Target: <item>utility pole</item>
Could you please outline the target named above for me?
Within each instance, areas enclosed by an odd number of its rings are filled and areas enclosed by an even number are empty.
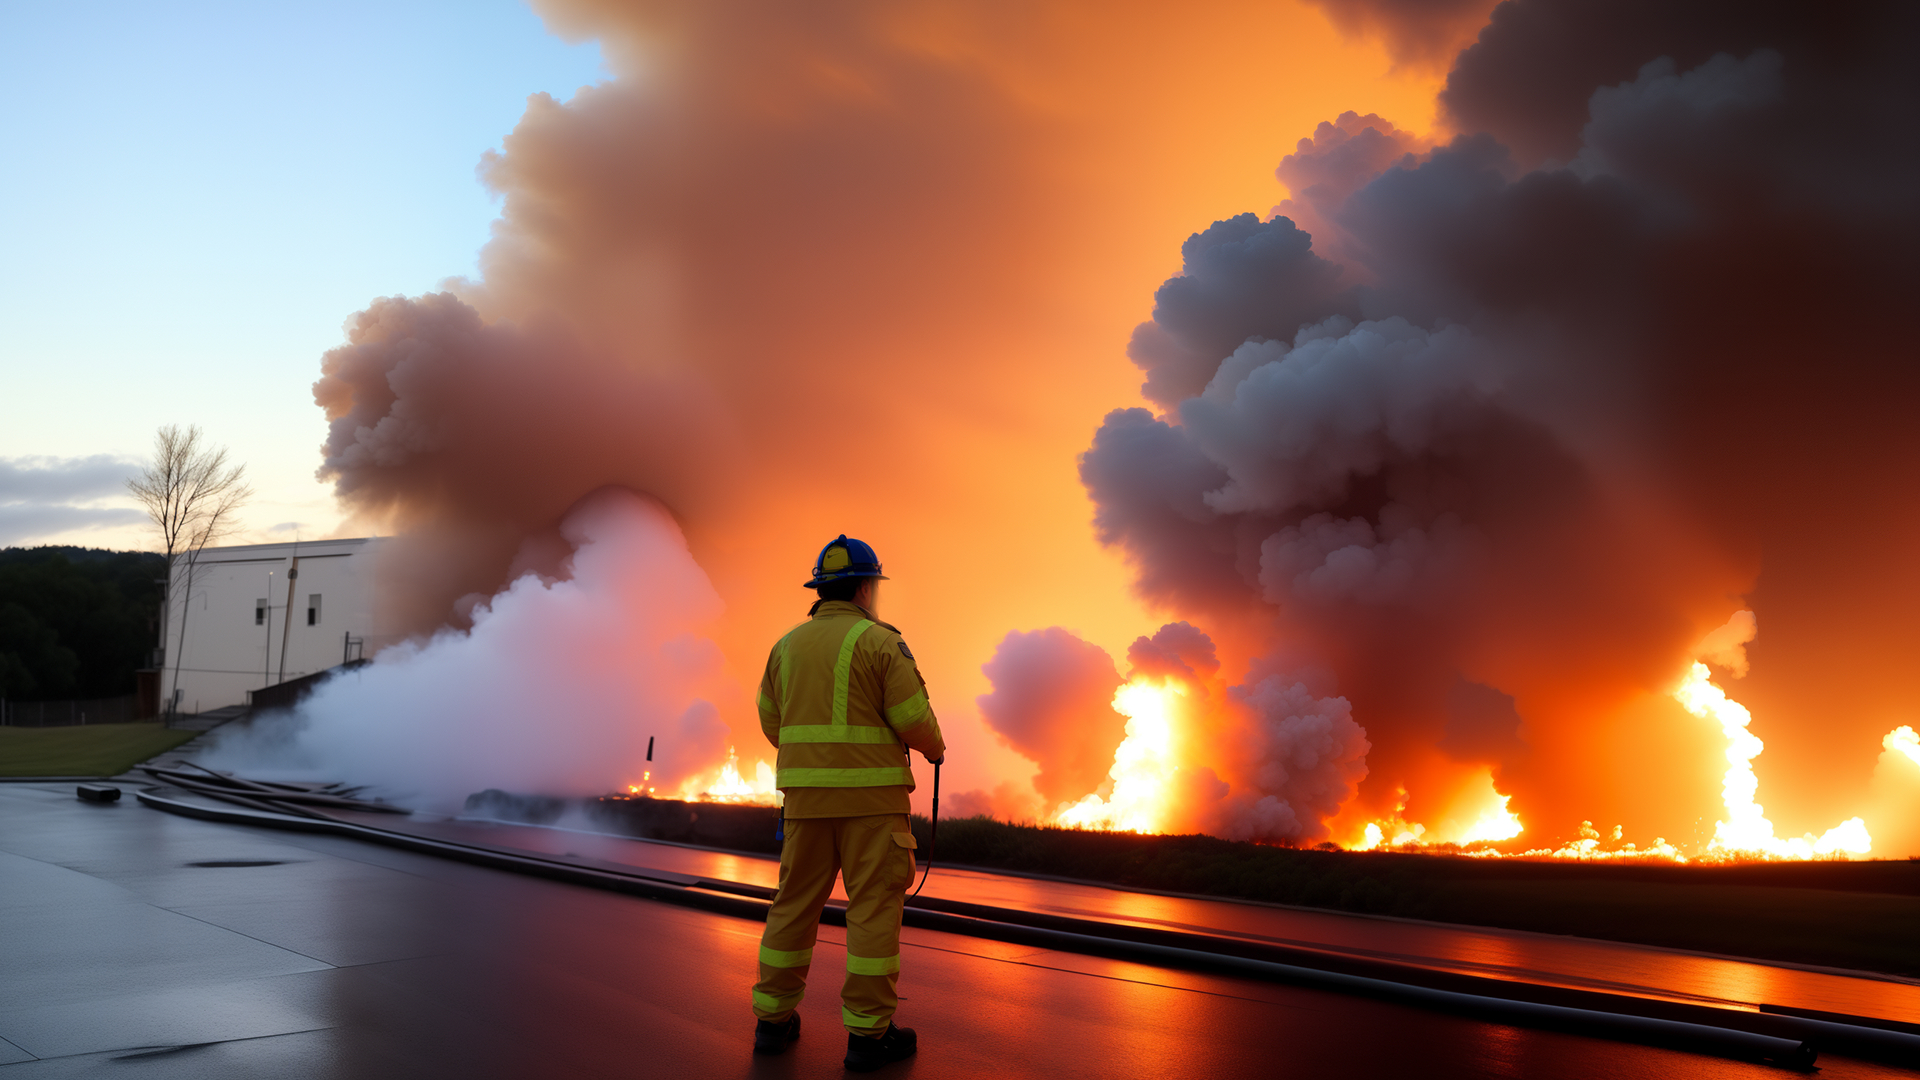
[[[268,578],[267,595],[263,605],[265,609],[263,620],[264,627],[263,686],[272,685],[267,681],[271,665],[271,618],[274,571],[268,570]]]
[[[296,553],[292,558],[288,576],[288,591],[286,608],[287,616],[283,618],[283,639],[277,683],[285,681],[286,656],[292,621],[291,616],[294,603],[294,593],[298,570],[298,557]]]

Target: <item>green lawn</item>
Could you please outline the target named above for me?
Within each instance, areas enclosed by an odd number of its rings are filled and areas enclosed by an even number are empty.
[[[158,723],[133,723],[34,728],[0,727],[0,776],[113,776],[193,738],[196,732],[169,729]]]

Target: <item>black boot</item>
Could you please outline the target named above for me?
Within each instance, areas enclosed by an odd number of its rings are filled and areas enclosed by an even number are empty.
[[[843,1063],[847,1070],[857,1072],[871,1072],[887,1064],[913,1056],[918,1048],[914,1030],[890,1024],[886,1033],[878,1038],[857,1035],[850,1032],[848,1038],[848,1050]]]
[[[753,1052],[757,1054],[780,1054],[786,1051],[789,1044],[797,1039],[800,1031],[801,1020],[796,1011],[786,1022],[757,1021]]]

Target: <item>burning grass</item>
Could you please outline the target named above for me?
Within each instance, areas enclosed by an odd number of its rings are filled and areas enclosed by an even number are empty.
[[[941,863],[1081,879],[1127,887],[1587,937],[1784,961],[1920,976],[1920,861],[1759,862],[1702,866],[1473,859],[1434,854],[1297,850],[1198,836],[1145,835],[1088,831],[972,818],[942,821],[935,858]],[[916,817],[914,829],[926,844],[926,822]]]

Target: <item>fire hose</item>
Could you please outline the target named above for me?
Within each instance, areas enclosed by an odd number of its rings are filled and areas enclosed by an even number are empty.
[[[939,786],[942,760],[934,762],[934,779],[929,824],[929,842],[926,861],[921,881],[910,896],[917,897],[923,888],[932,867],[937,833]]]

